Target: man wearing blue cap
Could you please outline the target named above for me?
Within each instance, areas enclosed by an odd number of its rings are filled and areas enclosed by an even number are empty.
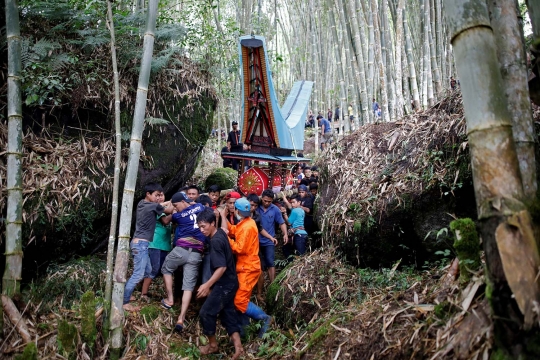
[[[184,193],[180,192],[173,195],[171,202],[174,208],[175,212],[172,217],[172,222],[177,225],[175,233],[175,246],[172,251],[168,254],[161,268],[167,292],[167,299],[161,300],[161,304],[165,309],[170,309],[174,303],[173,286],[173,282],[172,275],[177,268],[183,267],[183,277],[182,288],[183,292],[181,310],[175,329],[177,331],[182,331],[187,311],[198,276],[199,266],[202,260],[202,254],[206,238],[201,232],[197,223],[197,215],[205,209],[204,205],[196,203],[192,204],[192,200]]]

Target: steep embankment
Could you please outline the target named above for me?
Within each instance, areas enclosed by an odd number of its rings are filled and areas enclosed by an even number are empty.
[[[317,214],[325,242],[334,244],[345,253],[351,263],[363,266],[388,266],[399,259],[420,266],[437,250],[443,250],[449,247],[444,236],[435,237],[439,229],[445,228],[454,217],[475,217],[475,206],[465,124],[460,94],[454,93],[427,111],[408,116],[396,122],[365,125],[352,134],[337,140],[331,148],[318,158],[317,163],[321,170],[321,183]]]

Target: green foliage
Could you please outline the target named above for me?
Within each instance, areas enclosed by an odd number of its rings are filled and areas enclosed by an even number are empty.
[[[402,291],[407,289],[415,282],[420,280],[420,276],[416,274],[412,267],[403,267],[401,271],[385,268],[378,270],[367,268],[358,269],[358,274],[360,278],[360,287],[357,296],[357,301],[360,302],[366,300],[366,289],[391,289],[391,291]]]
[[[205,188],[208,188],[213,185],[218,185],[222,189],[230,189],[236,185],[236,181],[238,174],[234,169],[228,168],[217,168],[213,173],[209,175],[205,182]]]
[[[58,333],[57,340],[59,351],[70,359],[74,359],[76,356],[77,333],[77,329],[75,325],[71,324],[66,320],[60,320],[58,324]]]
[[[442,320],[445,321],[450,318],[453,314],[457,312],[459,309],[450,302],[448,301],[443,301],[435,306],[434,312],[437,317]]]
[[[81,334],[83,341],[85,341],[90,349],[93,349],[97,334],[95,314],[96,306],[96,300],[95,295],[93,291],[86,291],[81,298],[80,312],[81,314]]]
[[[471,279],[471,271],[477,271],[481,265],[480,254],[480,244],[478,235],[476,231],[476,224],[469,218],[453,220],[450,224],[451,230],[455,233],[456,239],[454,243],[454,247],[457,253],[459,259],[460,275],[460,283],[465,284]]]
[[[48,267],[46,277],[30,285],[30,296],[37,302],[43,302],[42,309],[53,308],[60,306],[67,308],[71,307],[75,301],[78,301],[85,292],[92,291],[95,293],[101,293],[104,286],[104,276],[106,268],[106,262],[95,257],[87,257],[72,260],[64,264],[53,264]]]
[[[176,341],[169,343],[169,353],[177,355],[183,358],[196,359],[200,359],[200,352],[197,346],[192,343],[187,342],[183,341]]]
[[[142,315],[144,319],[147,323],[151,323],[158,318],[158,317],[161,312],[161,310],[159,306],[155,305],[149,305],[144,307],[140,310],[140,314]]]
[[[271,330],[266,332],[263,336],[262,342],[259,346],[257,356],[269,359],[277,357],[277,358],[282,357],[293,352],[293,348],[294,342],[287,334],[281,331],[277,330]]]
[[[38,360],[38,350],[36,345],[34,342],[30,342],[25,346],[22,354],[16,356],[14,360]]]
[[[149,342],[150,344],[150,337],[140,333],[138,333],[135,337],[133,341],[134,345],[136,346],[139,351],[143,351],[147,349]]]

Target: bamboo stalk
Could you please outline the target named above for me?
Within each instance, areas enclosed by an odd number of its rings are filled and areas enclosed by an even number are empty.
[[[22,206],[23,202],[22,183],[22,110],[21,87],[21,43],[18,6],[16,0],[6,0],[5,5],[8,64],[7,97],[8,132],[7,153],[7,181],[6,185],[7,195],[6,227],[5,258],[5,269],[2,281],[2,293],[10,296],[20,292],[23,253],[22,248]]]
[[[389,114],[388,111],[388,99],[386,83],[386,71],[383,62],[381,43],[381,39],[379,25],[378,16],[378,6],[376,0],[371,0],[371,12],[373,16],[373,24],[375,41],[374,44],[376,58],[378,66],[379,78],[379,83],[381,90],[381,95],[382,121],[388,121]]]
[[[508,111],[496,54],[496,46],[488,15],[487,4],[482,0],[445,0],[446,20],[449,25],[456,62],[456,67],[460,78],[470,151],[476,201],[491,293],[490,300],[494,315],[494,330],[498,347],[509,348],[519,346],[524,337],[520,331],[531,327],[535,318],[532,304],[540,302],[540,287],[537,277],[540,260],[536,241],[533,234],[530,216],[522,202],[524,197],[511,125],[511,117]],[[516,302],[521,314],[515,311]]]
[[[111,223],[110,227],[107,254],[106,282],[105,291],[105,300],[107,304],[111,304],[112,288],[112,279],[116,233],[118,214],[118,199],[120,176],[121,148],[120,104],[120,100],[119,79],[117,63],[115,33],[111,1],[107,0],[107,23],[109,28],[111,39],[111,58],[113,70],[114,91],[115,103],[114,113],[115,119],[115,136],[116,140],[114,170],[113,191],[111,215]],[[108,325],[109,317],[109,309],[106,308],[104,318],[104,323]],[[104,331],[108,332],[108,326],[104,327]]]
[[[416,71],[412,53],[412,48],[409,29],[407,21],[407,17],[405,14],[405,9],[404,7],[403,26],[405,35],[406,43],[406,52],[408,65],[409,77],[411,85],[414,107],[417,112],[420,108],[420,99],[417,80]]]
[[[515,0],[489,0],[490,17],[493,28],[497,46],[497,54],[510,114],[512,119],[512,130],[518,156],[524,194],[526,198],[535,198],[537,190],[534,135],[534,128],[528,88],[526,57],[523,51],[523,46]]]
[[[140,70],[130,144],[130,150],[123,193],[118,241],[118,246],[114,272],[114,287],[112,296],[110,325],[112,330],[111,347],[114,351],[119,351],[122,346],[122,337],[124,317],[123,304],[123,298],[129,259],[129,245],[133,203],[139,163],[148,89],[149,83],[157,15],[158,0],[149,0],[148,6],[146,30],[144,36],[143,53]]]

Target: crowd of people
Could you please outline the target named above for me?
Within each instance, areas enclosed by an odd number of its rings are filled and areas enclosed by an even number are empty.
[[[132,304],[137,299],[133,295],[138,284],[142,282],[140,300],[149,302],[148,292],[152,282],[158,275],[162,275],[167,297],[161,300],[161,307],[171,309],[177,299],[181,301],[180,312],[174,330],[181,333],[184,328],[188,311],[193,295],[204,302],[199,312],[199,319],[204,333],[209,339],[208,344],[200,347],[201,354],[209,354],[219,351],[216,336],[216,325],[218,317],[235,347],[234,360],[244,353],[241,340],[245,327],[251,319],[262,322],[258,335],[262,337],[273,320],[261,307],[251,300],[252,292],[257,288],[256,300],[261,305],[263,298],[264,272],[271,283],[275,278],[276,247],[280,244],[285,261],[292,261],[293,257],[305,254],[309,246],[308,239],[316,229],[313,219],[313,203],[318,190],[318,169],[309,167],[305,164],[298,164],[294,170],[295,187],[299,191],[288,198],[283,192],[279,201],[272,190],[265,190],[260,197],[253,193],[244,197],[234,190],[221,197],[221,189],[216,185],[209,186],[206,194],[201,194],[198,187],[193,185],[182,188],[165,202],[163,189],[158,183],[149,183],[144,187],[145,197],[137,205],[135,230],[130,246],[133,262],[133,271],[125,286],[123,306],[126,311],[138,311],[139,307]]]

